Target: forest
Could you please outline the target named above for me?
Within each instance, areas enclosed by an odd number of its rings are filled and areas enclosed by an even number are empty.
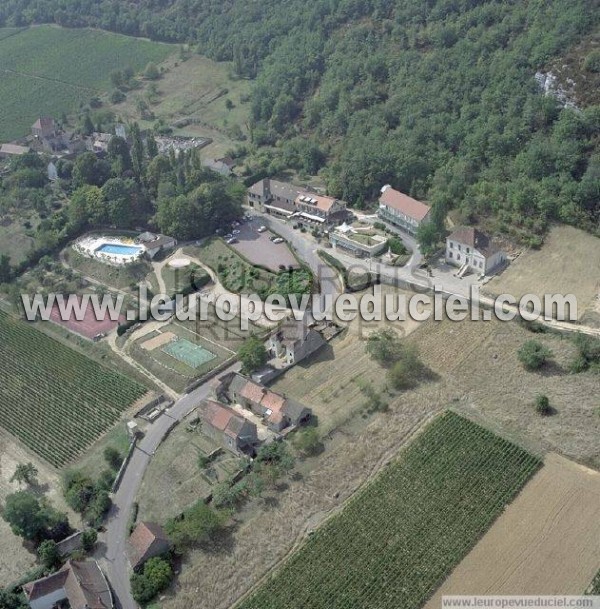
[[[551,222],[567,222],[596,233],[600,231],[600,106],[591,104],[566,106],[553,95],[544,95],[534,74],[551,70],[555,62],[582,41],[597,38],[600,19],[598,0],[529,0],[522,2],[503,0],[327,0],[263,0],[251,4],[240,0],[146,0],[117,2],[113,0],[5,0],[0,8],[0,25],[19,26],[47,21],[74,27],[91,26],[162,40],[192,44],[197,52],[217,60],[230,61],[237,77],[254,79],[249,150],[254,171],[273,174],[289,168],[308,174],[322,173],[329,192],[359,207],[371,205],[385,182],[433,204],[439,224],[450,210],[455,221],[478,223],[536,246]],[[582,72],[592,80],[600,71],[598,46],[581,58]]]

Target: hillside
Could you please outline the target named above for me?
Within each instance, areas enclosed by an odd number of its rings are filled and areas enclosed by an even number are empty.
[[[204,0],[144,0],[125,2],[59,0],[6,0],[0,9],[0,24],[18,26],[31,22],[53,21],[69,26],[94,26],[163,40],[195,43],[200,53],[217,60],[230,60],[239,76],[257,79],[252,94],[252,145],[247,146],[249,174],[276,173],[288,167],[309,175],[321,171],[330,192],[360,206],[372,203],[384,182],[435,203],[438,221],[453,208],[456,221],[478,221],[495,230],[536,243],[551,221],[565,221],[598,233],[600,216],[600,108],[587,96],[575,101],[580,107],[565,109],[553,95],[544,95],[534,75],[546,71],[599,31],[598,0],[575,0],[567,4],[558,0],[514,2],[503,0],[431,0],[423,4],[406,0],[317,0],[313,2],[270,0],[250,4],[236,0],[221,3]],[[593,46],[581,60],[584,69],[593,76],[600,68]]]

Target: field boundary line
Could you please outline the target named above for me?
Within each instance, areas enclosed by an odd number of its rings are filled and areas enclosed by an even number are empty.
[[[31,78],[59,84],[71,87],[72,88],[83,91],[96,93],[99,89],[78,85],[57,79],[33,74],[29,74],[6,68],[5,67],[4,72],[27,78]]]
[[[383,454],[379,461],[371,469],[362,482],[358,484],[341,504],[331,509],[316,528],[321,528],[332,518],[341,512],[354,497],[360,491],[376,477],[381,471],[386,466],[405,449],[407,445],[422,433],[428,425],[448,411],[448,407],[436,412],[430,413],[408,430],[402,439],[401,443]],[[271,565],[255,584],[229,606],[229,609],[235,609],[268,580],[300,547],[307,537],[310,529],[308,524],[313,513],[306,518],[305,524],[294,540],[293,544],[283,557]]]

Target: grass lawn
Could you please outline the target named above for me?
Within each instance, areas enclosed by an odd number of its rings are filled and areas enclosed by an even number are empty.
[[[163,119],[170,126],[182,121],[195,121],[174,130],[177,135],[213,138],[213,143],[205,149],[205,155],[216,158],[225,154],[227,150],[239,142],[230,128],[238,126],[242,133],[247,135],[247,123],[250,109],[249,102],[244,101],[250,92],[251,82],[243,79],[233,80],[230,76],[230,66],[226,63],[218,63],[197,55],[191,55],[183,62],[180,57],[174,56],[162,64],[165,71],[160,80],[156,81],[159,93],[149,107],[157,119]],[[151,128],[155,120],[143,121],[135,104],[138,98],[144,98],[148,86],[147,82],[143,89],[130,93],[125,101],[111,107],[115,112],[127,121],[137,120],[142,128]],[[233,102],[233,108],[227,109],[226,100]]]
[[[242,609],[314,609],[391,608],[418,609],[467,553],[540,465],[539,460],[518,447],[454,413],[447,412],[432,423],[374,480],[353,497],[340,513],[330,519],[256,592],[238,606]]]
[[[197,463],[200,455],[207,456],[220,446],[201,433],[200,426],[193,431],[185,421],[173,430],[159,448],[146,471],[138,497],[139,507],[138,520],[151,520],[162,523],[169,518],[177,515],[199,499],[203,499],[211,493],[213,485],[226,479],[239,470],[240,459],[225,451],[205,468],[201,470]]]
[[[27,134],[36,118],[41,115],[60,116],[63,112],[68,113],[76,109],[80,104],[110,88],[109,72],[129,66],[139,73],[150,62],[161,62],[177,48],[174,46],[91,29],[68,29],[47,25],[26,28],[17,32],[0,30],[0,53],[4,72],[0,81],[0,141],[10,140]]]

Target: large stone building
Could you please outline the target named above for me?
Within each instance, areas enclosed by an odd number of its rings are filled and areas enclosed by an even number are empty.
[[[258,437],[256,425],[230,407],[210,399],[203,402],[199,409],[200,418],[202,422],[202,431],[207,435],[235,454],[242,455],[247,454],[252,455],[255,447],[258,443]]]
[[[430,220],[431,212],[431,207],[428,205],[392,188],[390,185],[385,185],[381,190],[381,195],[379,199],[379,209],[378,214],[381,219],[407,232],[412,235],[415,235],[419,227]]]
[[[459,227],[454,230],[451,235],[447,237],[446,242],[445,259],[448,264],[459,267],[459,276],[469,272],[473,272],[481,274],[488,274],[496,269],[506,261],[506,254],[499,245],[478,229],[471,227]]]

